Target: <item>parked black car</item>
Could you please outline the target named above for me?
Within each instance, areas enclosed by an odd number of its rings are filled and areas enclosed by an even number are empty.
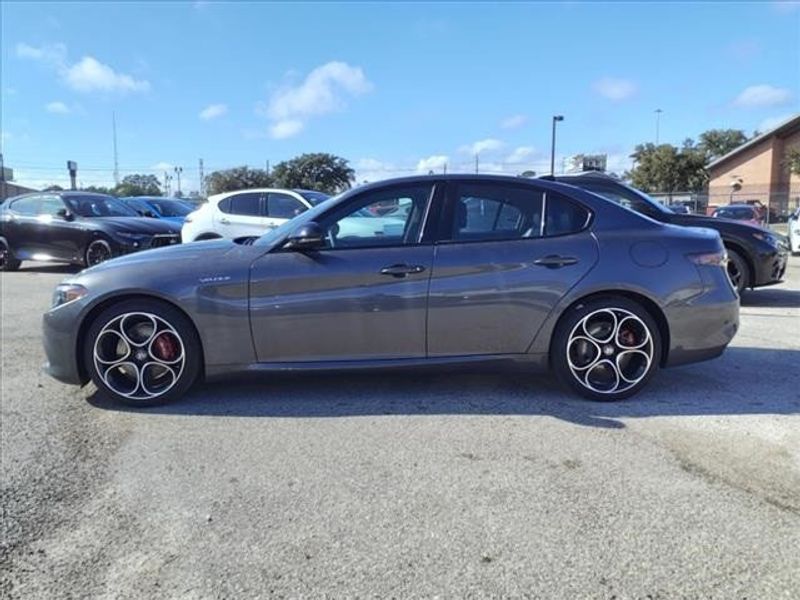
[[[116,198],[107,195],[83,192],[30,193],[12,198],[0,205],[0,270],[16,270],[23,260],[51,261],[87,266],[98,264],[110,258],[141,250],[180,243],[180,226],[160,220],[143,218]]]
[[[788,256],[788,250],[781,237],[763,228],[725,219],[692,214],[678,214],[655,201],[644,193],[602,173],[587,172],[578,174],[562,175],[547,178],[578,187],[597,194],[642,214],[664,223],[713,229],[719,232],[728,253],[728,275],[739,293],[746,289],[779,283],[784,277]]]

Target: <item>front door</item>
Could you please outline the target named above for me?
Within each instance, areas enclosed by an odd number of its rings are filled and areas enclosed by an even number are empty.
[[[256,192],[241,192],[224,199],[218,205],[219,211],[215,213],[215,230],[224,237],[230,239],[247,236],[260,236],[265,232],[266,226],[264,210],[263,194]]]
[[[266,213],[265,224],[268,229],[273,229],[306,211],[308,207],[296,198],[288,194],[277,192],[270,192],[266,194]]]
[[[375,191],[367,190],[321,216],[318,222],[326,233],[326,248],[316,251],[275,250],[258,259],[251,270],[251,324],[259,362],[300,362],[424,357],[426,353],[426,314],[428,287],[433,258],[433,245],[422,242],[424,219],[435,188],[433,180],[429,183],[400,185]],[[404,219],[382,217],[372,208],[383,203],[401,200],[412,203]]]
[[[596,263],[598,256],[596,243],[587,228],[589,214],[584,208],[561,195],[527,184],[464,181],[450,185],[442,240],[437,244],[430,290],[428,325],[429,357],[525,353],[544,320],[558,302]]]

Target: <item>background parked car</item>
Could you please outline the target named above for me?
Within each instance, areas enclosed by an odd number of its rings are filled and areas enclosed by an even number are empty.
[[[717,208],[712,215],[715,218],[722,218],[739,221],[755,226],[760,226],[762,222],[761,216],[758,209],[750,205],[744,204],[742,205],[731,205]]]
[[[16,270],[24,260],[50,261],[92,266],[113,257],[141,250],[180,243],[179,226],[156,219],[142,217],[118,199],[107,195],[82,192],[54,192],[23,195],[10,199],[0,207],[0,270]]]
[[[148,196],[139,196],[137,197],[125,197],[121,199],[124,203],[137,212],[140,216],[157,218],[169,221],[182,226],[186,216],[197,209],[197,206],[188,202],[175,198],[156,197]]]
[[[246,236],[257,236],[284,223],[327,199],[328,195],[316,191],[261,188],[224,193],[209,197],[208,202],[186,218],[182,231],[183,242],[208,240],[222,238],[233,239]]]
[[[740,293],[745,289],[768,285],[781,281],[785,273],[788,254],[781,237],[763,228],[742,222],[691,214],[676,214],[640,191],[604,174],[595,172],[556,176],[555,180],[580,187],[661,222],[679,225],[714,229],[719,233],[726,247],[729,259],[727,267],[731,281]]]
[[[788,221],[789,225],[788,230],[788,238],[790,249],[793,254],[800,254],[800,207],[794,213],[789,216]]]

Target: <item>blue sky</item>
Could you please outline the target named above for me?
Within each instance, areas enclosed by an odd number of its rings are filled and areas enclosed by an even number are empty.
[[[198,188],[198,159],[203,157],[207,171],[244,164],[263,167],[305,152],[327,151],[349,158],[363,181],[447,166],[450,172],[472,169],[476,151],[483,171],[516,173],[528,169],[548,171],[551,115],[566,115],[559,128],[558,156],[606,151],[612,168],[623,169],[634,145],[655,139],[655,109],[662,108],[660,141],[676,143],[710,128],[763,129],[800,110],[800,11],[797,3],[574,3],[556,4],[380,3],[317,4],[209,3],[3,3],[2,7],[2,147],[6,166],[14,168],[17,182],[36,186],[66,182],[65,160],[77,160],[83,185],[112,183],[112,112],[116,113],[120,172],[161,172],[182,165],[185,191]]]

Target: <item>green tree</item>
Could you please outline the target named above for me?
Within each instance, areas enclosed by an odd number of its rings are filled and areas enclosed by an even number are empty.
[[[286,188],[299,188],[315,190],[330,194],[334,194],[349,189],[355,178],[355,172],[349,165],[346,159],[327,153],[309,153],[277,164],[272,172],[276,185]]]
[[[797,175],[800,175],[800,147],[792,147],[787,150],[785,158],[783,162],[785,166],[789,169],[790,173]]]
[[[113,191],[114,195],[121,197],[130,196],[161,196],[160,182],[156,176],[151,174],[146,175],[142,174],[133,174],[124,177],[121,183],[115,187]]]
[[[713,129],[700,134],[698,148],[704,152],[708,161],[721,157],[746,142],[748,138],[744,131],[735,129]]]
[[[209,195],[232,191],[264,187],[269,187],[273,185],[273,179],[267,171],[262,169],[252,169],[246,166],[242,166],[231,169],[216,171],[209,174],[205,179],[207,191]]]
[[[113,189],[101,186],[95,186],[93,185],[83,188],[83,191],[106,194],[113,194]]]
[[[45,192],[49,192],[64,191],[64,188],[59,185],[55,184],[47,187],[42,190]]]
[[[637,145],[632,156],[636,165],[624,175],[634,186],[646,192],[672,193],[682,191],[700,192],[705,188],[708,178],[705,168],[706,160],[705,153],[688,138],[681,148],[668,144],[657,145],[650,143]]]

